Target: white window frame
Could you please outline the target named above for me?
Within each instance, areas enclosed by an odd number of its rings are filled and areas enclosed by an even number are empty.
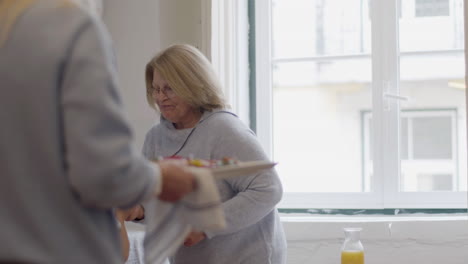
[[[399,72],[398,39],[397,0],[393,1],[371,1],[372,45],[372,84],[373,94],[372,103],[373,127],[374,179],[371,192],[351,193],[285,193],[278,208],[408,208],[467,208],[467,192],[420,192],[416,193],[398,192],[398,182],[400,171],[400,165],[398,153],[400,108],[399,93]],[[258,138],[270,157],[272,157],[273,150],[272,113],[272,88],[271,23],[271,0],[255,0],[256,54],[256,121]]]
[[[463,15],[464,13],[464,38],[465,58],[465,81],[464,85],[465,91],[465,102],[467,102],[468,104],[468,92],[466,92],[466,90],[468,86],[468,77],[467,79],[468,73],[468,53],[466,52],[468,49],[468,6],[464,0]],[[468,115],[466,115],[466,122],[468,125]],[[467,202],[468,205],[468,191],[466,196]],[[467,112],[468,110],[468,105],[467,107]]]
[[[221,0],[201,0],[201,23],[202,33],[200,50],[211,60],[212,64],[220,79],[224,94],[227,99],[232,111],[237,114],[242,121],[250,126],[249,85],[248,40],[248,0],[242,0],[231,1]]]

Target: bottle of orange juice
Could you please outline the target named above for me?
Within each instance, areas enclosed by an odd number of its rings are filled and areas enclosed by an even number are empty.
[[[341,251],[341,264],[364,264],[364,249],[362,244],[360,240],[360,233],[363,228],[344,228],[345,238]]]

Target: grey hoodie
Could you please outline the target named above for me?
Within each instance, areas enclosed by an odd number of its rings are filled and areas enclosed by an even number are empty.
[[[208,238],[191,247],[181,247],[172,259],[172,263],[179,264],[218,264],[222,263],[231,264],[286,264],[286,241],[282,225],[275,206],[280,200],[282,196],[282,186],[279,178],[274,168],[256,174],[234,177],[216,182],[223,202],[223,209],[226,217],[227,229],[214,233],[207,232]],[[176,153],[180,156],[188,157],[192,154],[194,158],[219,160],[225,157],[237,158],[242,161],[259,160],[266,160],[267,158],[254,133],[233,114],[223,110],[216,110],[212,112],[205,112],[195,128],[176,130],[171,122],[162,118],[160,124],[154,126],[147,134],[143,150],[146,158],[156,158],[160,156],[170,156]]]
[[[0,48],[0,224],[0,262],[43,263],[51,264],[116,263],[122,262],[118,232],[112,212],[112,207],[125,207],[138,204],[150,196],[159,179],[159,171],[149,164],[144,157],[132,148],[132,133],[123,113],[115,76],[115,71],[111,62],[111,44],[102,22],[76,7],[64,5],[61,0],[37,0],[35,4],[17,19],[7,40]]]

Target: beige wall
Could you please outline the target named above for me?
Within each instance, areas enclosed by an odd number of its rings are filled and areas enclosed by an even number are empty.
[[[157,19],[158,7],[157,1],[151,0],[139,0],[135,1],[121,0],[106,0],[104,3],[104,9],[103,18],[109,30],[114,43],[116,55],[119,77],[124,104],[136,136],[136,147],[140,150],[143,143],[145,133],[156,120],[156,115],[146,104],[144,77],[144,71],[145,65],[151,56],[160,48],[158,23]],[[138,1],[139,5],[134,4]]]
[[[201,14],[200,0],[104,0],[104,6],[103,19],[109,30],[115,46],[118,69],[124,103],[136,136],[135,146],[140,150],[142,146],[146,132],[158,119],[157,114],[147,106],[145,94],[144,69],[148,60],[157,52],[173,43],[187,43],[198,46],[201,39],[200,13]]]
[[[160,6],[160,16],[159,21],[161,29],[161,47],[164,48],[175,43],[185,43],[200,47],[201,41],[201,0],[159,0]]]

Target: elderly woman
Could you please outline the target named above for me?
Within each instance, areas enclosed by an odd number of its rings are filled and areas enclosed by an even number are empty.
[[[187,45],[173,45],[156,56],[146,65],[146,92],[149,105],[161,113],[161,122],[150,129],[146,136],[143,152],[147,158],[152,159],[162,156],[178,156],[212,160],[227,157],[234,157],[241,161],[266,160],[267,158],[254,133],[233,113],[227,110],[227,106],[221,92],[220,85],[209,61],[194,47]],[[223,208],[227,222],[227,228],[220,232],[207,232],[203,230],[193,230],[186,239],[183,247],[179,249],[171,260],[173,264],[190,263],[216,264],[223,263],[243,263],[247,264],[274,263],[282,264],[286,262],[286,242],[282,226],[275,206],[282,198],[282,186],[278,176],[273,168],[256,174],[229,178],[217,182],[223,203]]]

